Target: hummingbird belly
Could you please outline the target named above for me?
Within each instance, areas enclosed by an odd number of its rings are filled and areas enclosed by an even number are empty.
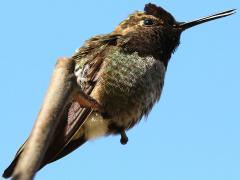
[[[126,130],[132,127],[145,115],[149,112],[154,104],[159,98],[162,90],[165,72],[165,66],[161,61],[157,60],[151,56],[144,57],[140,57],[137,52],[131,54],[113,50],[104,60],[99,76],[98,81],[90,95],[101,104],[109,115],[109,117],[105,118],[100,114],[96,112],[91,113],[82,127],[82,134],[84,132],[86,139],[90,139],[109,134],[119,133],[120,130]]]

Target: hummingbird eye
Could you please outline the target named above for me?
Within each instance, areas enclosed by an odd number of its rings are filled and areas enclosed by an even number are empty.
[[[143,22],[144,25],[148,26],[153,25],[153,21],[150,19],[145,19]]]

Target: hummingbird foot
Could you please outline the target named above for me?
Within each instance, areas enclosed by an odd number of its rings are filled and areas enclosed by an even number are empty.
[[[93,109],[93,110],[101,113],[105,113],[105,110],[104,109],[95,99],[81,91],[79,92],[77,92],[74,98],[74,100],[78,102],[80,106],[85,108],[89,108]]]
[[[121,136],[120,143],[123,145],[127,144],[128,140],[128,138],[125,131],[123,129],[121,132]]]

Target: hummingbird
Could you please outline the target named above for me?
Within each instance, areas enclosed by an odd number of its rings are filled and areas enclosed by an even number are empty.
[[[147,3],[144,8],[144,11],[137,11],[130,15],[123,21],[109,34],[95,36],[86,41],[71,57],[75,63],[74,76],[79,89],[72,101],[65,108],[53,139],[50,144],[39,170],[46,165],[55,161],[67,155],[88,141],[99,137],[111,135],[121,135],[120,142],[125,145],[128,141],[126,131],[130,129],[140,121],[143,116],[147,116],[155,103],[159,100],[164,83],[164,79],[168,64],[172,54],[180,44],[180,36],[183,31],[197,25],[213,20],[231,15],[235,13],[235,9],[229,10],[195,20],[188,22],[179,22],[166,10],[152,3]],[[7,169],[3,172],[3,177],[7,178],[11,176],[27,141],[26,141],[17,152],[13,161]]]

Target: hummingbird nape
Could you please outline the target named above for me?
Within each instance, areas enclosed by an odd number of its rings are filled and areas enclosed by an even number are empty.
[[[131,128],[149,113],[155,103],[159,100],[163,86],[166,69],[171,56],[174,51],[179,45],[181,33],[185,30],[196,25],[212,20],[233,14],[235,10],[230,10],[210,16],[193,21],[184,23],[176,21],[172,15],[164,9],[150,3],[145,5],[144,12],[138,11],[132,14],[125,20],[118,25],[112,33],[93,37],[86,41],[83,46],[78,49],[72,57],[75,62],[75,72],[76,80],[79,87],[79,93],[76,93],[76,97],[66,107],[62,115],[57,131],[54,135],[54,139],[50,144],[41,165],[40,169],[47,164],[55,161],[63,157],[76,149],[87,141],[98,137],[116,134],[121,135],[121,143],[126,144],[128,140],[125,132]],[[24,150],[24,143],[10,165],[4,172],[3,177],[7,178],[11,176],[19,157]]]

